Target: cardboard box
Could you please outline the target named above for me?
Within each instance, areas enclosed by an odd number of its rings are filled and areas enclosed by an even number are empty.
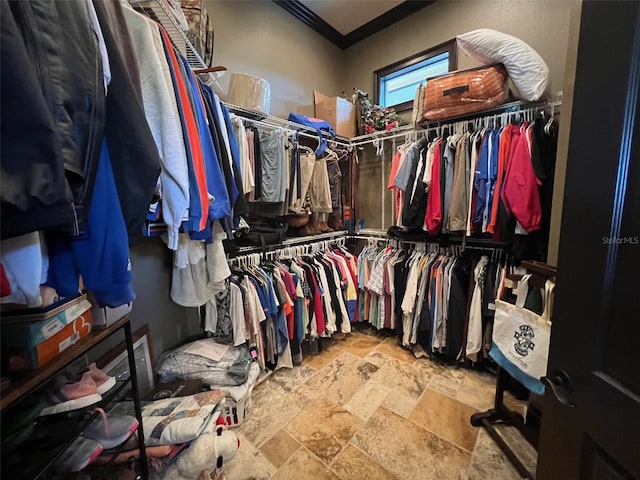
[[[92,308],[93,328],[96,330],[104,329],[110,326],[132,311],[133,301],[115,308],[105,307],[100,307],[91,293],[89,293],[89,300],[93,306]]]
[[[339,97],[329,97],[314,90],[315,117],[326,121],[333,126],[338,136],[349,138],[356,136],[356,110],[354,105],[346,99]]]
[[[86,295],[82,295],[67,301],[44,309],[34,309],[3,315],[1,328],[1,344],[3,348],[21,347],[26,348],[34,347],[55,335],[92,307]]]
[[[315,115],[315,105],[305,105],[303,106],[297,106],[296,109],[296,113],[302,114],[308,117],[314,117]]]
[[[73,345],[86,336],[91,332],[92,326],[91,310],[89,309],[79,316],[72,322],[66,326],[60,331],[43,342],[33,347],[25,349],[7,348],[3,348],[3,357],[12,357],[8,368],[12,371],[28,370],[26,369],[36,370],[52,360],[65,350]]]

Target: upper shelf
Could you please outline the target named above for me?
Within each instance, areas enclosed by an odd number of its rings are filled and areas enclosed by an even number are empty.
[[[202,69],[208,67],[202,57],[188,38],[169,7],[164,0],[129,0],[129,2],[135,9],[151,18],[159,23],[164,27],[175,46],[187,59],[190,66],[194,69]]]
[[[516,101],[500,105],[494,108],[467,115],[435,121],[429,121],[421,122],[418,126],[410,125],[395,128],[388,131],[379,131],[346,139],[339,137],[335,140],[341,146],[355,146],[365,144],[377,140],[394,138],[446,124],[510,112],[515,112],[529,108],[544,107],[554,107],[562,104],[562,91],[553,95],[548,99],[535,102]],[[177,49],[186,57],[190,66],[195,70],[208,68],[203,59],[194,46],[189,40],[171,11],[165,0],[129,0],[130,4],[136,9],[163,25]],[[240,116],[262,122],[269,125],[303,132],[307,136],[317,137],[317,132],[313,129],[284,119],[234,105],[225,103],[228,108]],[[213,74],[207,73],[199,76],[211,86],[217,83]]]
[[[492,108],[471,113],[439,120],[423,121],[419,124],[421,128],[427,128],[436,127],[443,124],[448,124],[458,122],[507,113],[512,113],[522,111],[529,109],[544,108],[550,107],[554,108],[562,105],[562,100],[563,92],[560,91],[553,94],[548,98],[532,102],[528,101],[518,100],[498,105]]]
[[[296,131],[308,137],[318,139],[318,132],[314,129],[301,124],[277,117],[258,111],[223,102],[226,107],[232,112],[240,116],[251,120],[259,124],[287,129]],[[342,137],[331,137],[324,132],[321,132],[324,138],[328,139],[342,146],[347,147],[350,145],[350,140]]]
[[[386,131],[376,131],[370,134],[362,135],[349,139],[350,144],[354,146],[365,144],[377,140],[391,139],[414,133],[419,132],[449,124],[500,115],[507,113],[514,113],[528,110],[526,109],[554,108],[562,105],[562,90],[547,98],[536,102],[520,101],[514,101],[499,105],[493,108],[480,111],[460,116],[452,117],[440,120],[428,121],[423,121],[418,125],[406,125]]]

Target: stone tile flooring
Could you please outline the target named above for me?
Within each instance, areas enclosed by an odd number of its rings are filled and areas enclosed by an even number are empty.
[[[496,378],[489,374],[437,363],[424,358],[417,359],[398,345],[396,337],[386,337],[372,329],[360,329],[340,339],[331,339],[322,354],[306,357],[303,366],[277,371],[254,390],[251,411],[241,426],[236,429],[241,441],[239,454],[225,466],[226,480],[265,480],[270,479],[295,480],[463,480],[509,480],[521,478],[486,432],[469,424],[469,417],[474,413],[491,408]],[[513,428],[503,427],[500,431],[531,471],[535,471],[537,454]],[[512,408],[523,408],[523,403],[509,397],[507,404]]]

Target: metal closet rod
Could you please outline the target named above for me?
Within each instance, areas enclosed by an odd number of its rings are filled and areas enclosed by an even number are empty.
[[[504,242],[494,242],[490,239],[463,236],[444,239],[426,239],[422,240],[408,239],[402,239],[388,236],[387,231],[376,229],[362,229],[359,233],[350,235],[349,239],[371,240],[392,241],[402,243],[431,245],[436,244],[442,247],[461,246],[464,248],[471,248],[479,250],[485,250],[489,251],[504,250],[509,248],[508,244]],[[441,244],[442,240],[447,244]]]
[[[231,113],[238,118],[244,123],[248,123],[260,126],[271,129],[276,130],[276,129],[283,130],[289,133],[295,133],[296,130],[279,125],[274,124],[265,122],[260,120],[244,117],[234,113]]]
[[[278,129],[286,131],[290,135],[296,133],[301,136],[312,139],[318,141],[318,136],[303,131],[299,131],[292,128],[285,127],[277,124],[270,123],[263,121],[255,119],[244,117],[240,115],[234,113],[235,116],[245,123],[249,123],[274,130]],[[345,147],[349,147],[349,144],[338,140],[327,139],[328,142],[334,142],[341,145]]]
[[[505,250],[505,246],[482,246],[470,244],[457,243],[452,243],[447,245],[443,245],[436,241],[431,242],[427,241],[407,240],[403,240],[391,237],[386,238],[375,236],[370,236],[354,235],[349,237],[350,239],[354,239],[383,242],[389,243],[394,242],[400,246],[403,244],[430,246],[428,245],[436,245],[441,248],[460,247],[463,251],[469,249],[492,252]]]
[[[309,133],[280,125],[250,118],[244,117],[236,113],[233,114],[239,118],[245,123],[249,123],[268,128],[273,129],[280,129],[285,131],[289,134],[297,134],[306,138],[312,139],[318,141],[318,134],[314,135]],[[349,147],[351,145],[349,143],[338,140],[326,138],[326,141],[335,143],[345,147]]]
[[[279,126],[283,128],[295,131],[302,136],[317,140],[318,136],[316,131],[304,125],[277,117],[272,116],[256,110],[252,110],[225,102],[222,102],[228,109],[239,117],[255,121],[254,118],[260,118],[265,125],[271,125],[272,127]],[[348,148],[351,144],[346,140],[332,138],[326,134],[321,134],[324,140],[335,143]]]
[[[524,102],[520,101],[512,102],[498,106],[494,108],[473,114],[459,116],[446,119],[442,121],[427,121],[415,126],[411,125],[407,126],[399,127],[390,131],[390,135],[382,131],[356,137],[351,137],[350,142],[350,146],[360,146],[380,140],[384,140],[396,138],[414,134],[423,136],[432,131],[437,131],[446,126],[451,126],[457,123],[462,123],[488,120],[492,118],[502,118],[504,115],[507,118],[530,111],[538,111],[548,108],[556,109],[554,108],[562,105],[562,91],[555,94],[552,98],[537,102]]]
[[[255,246],[239,247],[238,251],[229,254],[229,258],[235,258],[241,256],[255,253],[259,254],[299,245],[309,244],[343,238],[347,238],[348,231],[344,230],[331,232],[313,235],[314,236],[294,237],[290,238],[281,242],[281,244],[273,245],[266,245],[263,247]]]
[[[372,143],[379,140],[384,140],[391,139],[399,137],[403,137],[414,134],[414,133],[419,134],[423,132],[412,127],[413,128],[407,130],[390,135],[386,135],[382,134],[376,137],[365,140],[358,141],[354,142],[350,142],[350,146],[358,146],[367,144]]]

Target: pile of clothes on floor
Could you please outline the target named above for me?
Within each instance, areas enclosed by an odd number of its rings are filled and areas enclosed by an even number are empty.
[[[167,383],[179,380],[199,380],[208,388],[222,391],[234,402],[246,401],[250,396],[253,389],[256,384],[261,370],[259,364],[254,361],[246,345],[236,346],[220,344],[211,338],[205,338],[179,346],[162,354],[157,363],[157,372],[162,383]]]

